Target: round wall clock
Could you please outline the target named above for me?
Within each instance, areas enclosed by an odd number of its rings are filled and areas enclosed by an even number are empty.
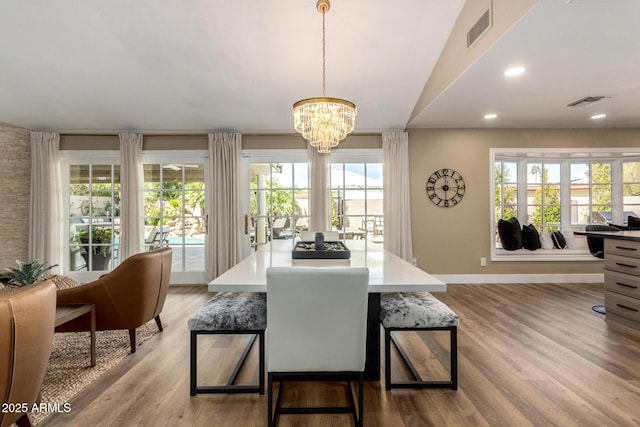
[[[458,172],[452,169],[443,168],[434,172],[427,181],[426,186],[426,191],[429,198],[436,206],[443,207],[451,207],[457,205],[463,197],[465,192],[465,183],[462,175]]]

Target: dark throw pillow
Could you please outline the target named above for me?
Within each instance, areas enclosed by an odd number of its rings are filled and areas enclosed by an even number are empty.
[[[563,249],[567,247],[566,239],[560,231],[555,231],[551,233],[552,240],[555,248],[559,249]]]
[[[500,219],[498,223],[498,230],[500,239],[502,246],[505,250],[516,250],[522,248],[523,246],[522,230],[518,221],[517,218],[514,217],[507,220]]]
[[[640,218],[631,216],[628,216],[628,220],[627,225],[629,230],[640,230]]]
[[[523,245],[525,249],[532,250],[541,249],[542,246],[539,234],[537,230],[534,225],[531,224],[523,226],[522,231],[522,235]]]

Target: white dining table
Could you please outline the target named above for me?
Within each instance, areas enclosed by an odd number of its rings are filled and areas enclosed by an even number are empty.
[[[297,240],[273,240],[209,283],[208,290],[212,292],[266,292],[266,268],[274,266],[282,267],[311,266],[324,267],[333,266],[367,267],[369,271],[369,299],[367,335],[367,360],[365,370],[365,378],[369,380],[380,380],[380,328],[379,324],[380,302],[380,294],[390,292],[444,292],[448,288],[445,283],[397,256],[383,249],[382,244],[363,240],[349,240],[344,242],[350,251],[350,259],[292,259],[292,250]]]

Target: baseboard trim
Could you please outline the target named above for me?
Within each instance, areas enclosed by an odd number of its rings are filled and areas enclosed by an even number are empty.
[[[540,283],[604,283],[604,273],[593,273],[591,274],[461,274],[457,275],[441,274],[433,274],[434,277],[448,284],[517,284]]]

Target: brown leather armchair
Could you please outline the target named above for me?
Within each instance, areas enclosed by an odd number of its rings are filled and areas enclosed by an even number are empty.
[[[0,427],[5,427],[16,423],[19,427],[32,425],[28,413],[37,400],[45,373],[47,368],[52,347],[55,320],[56,300],[55,285],[48,280],[16,291],[0,294],[0,394],[3,403],[16,405],[11,412],[5,412],[5,409],[12,409],[12,405],[4,406],[0,412]]]
[[[171,269],[172,248],[162,248],[154,251],[133,255],[125,260],[111,272],[103,275],[98,280],[73,288],[57,290],[58,304],[82,303],[95,303],[96,313],[96,330],[128,329],[132,353],[136,352],[136,329],[154,318],[160,331],[163,330],[160,316],[168,291]],[[56,328],[56,332],[77,332],[90,330],[89,320],[81,317]]]

